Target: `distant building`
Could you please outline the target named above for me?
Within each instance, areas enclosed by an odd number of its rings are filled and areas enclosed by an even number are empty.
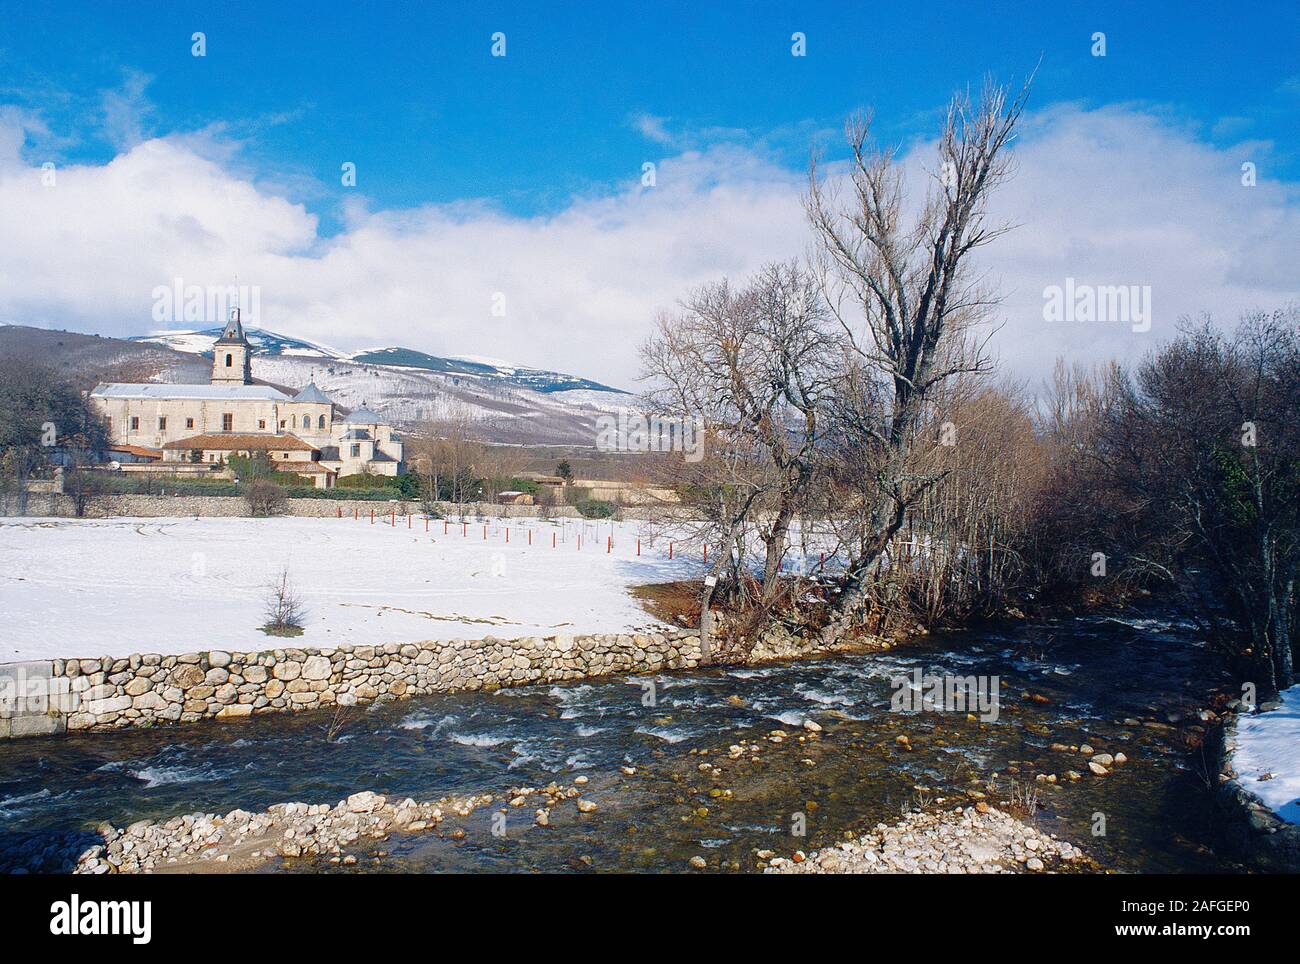
[[[403,472],[403,447],[400,435],[379,415],[363,406],[340,416],[333,401],[312,382],[292,396],[270,386],[251,384],[251,350],[236,307],[215,346],[210,385],[101,383],[90,394],[91,403],[107,420],[111,438],[110,453],[122,456],[118,461],[139,468],[184,472],[191,466],[224,464],[230,457],[266,453],[279,471],[300,474],[318,488],[331,488],[337,477],[365,473],[394,476]]]
[[[497,499],[498,504],[507,505],[534,505],[534,499],[532,495],[526,492],[514,490],[498,492]]]

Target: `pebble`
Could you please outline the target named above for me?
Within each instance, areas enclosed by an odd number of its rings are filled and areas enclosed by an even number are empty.
[[[759,861],[768,861],[764,873],[994,873],[1039,872],[1056,862],[1064,864],[1085,859],[1081,851],[1069,843],[1046,836],[1028,824],[982,802],[971,807],[945,811],[913,811],[893,826],[878,824],[873,832],[808,854],[797,852],[789,859],[773,856],[771,851],[755,851]]]

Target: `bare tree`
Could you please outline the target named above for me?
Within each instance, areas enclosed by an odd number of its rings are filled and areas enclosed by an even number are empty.
[[[931,173],[933,184],[914,218],[907,218],[904,177],[892,151],[873,144],[870,115],[853,116],[845,128],[852,159],[843,187],[821,176],[815,159],[811,167],[805,208],[818,240],[815,258],[829,301],[851,347],[837,419],[839,444],[834,448],[840,480],[860,502],[848,513],[856,527],[843,542],[847,560],[837,605],[841,624],[864,606],[869,575],[903,526],[909,509],[943,478],[943,470],[915,457],[931,440],[921,439],[921,427],[939,386],[958,375],[986,373],[992,367],[983,349],[989,333],[980,331],[995,300],[972,267],[971,254],[1007,229],[986,221],[988,196],[1011,174],[1008,150],[1028,94],[1028,84],[1014,97],[990,81],[976,103],[966,92],[952,98],[938,144],[939,169]]]
[[[1237,631],[1220,639],[1240,676],[1257,683],[1262,696],[1269,697],[1294,682],[1297,615],[1296,579],[1300,572],[1300,376],[1300,310],[1293,308],[1269,314],[1249,313],[1234,333],[1226,336],[1207,319],[1197,326],[1185,321],[1183,333],[1121,381],[1117,402],[1109,411],[1096,447],[1120,509],[1109,545],[1118,566],[1156,575],[1220,605]]]
[[[296,636],[302,634],[306,613],[304,603],[290,582],[288,569],[286,566],[268,586],[264,613],[266,621],[261,629],[269,635],[284,636]]]
[[[421,497],[427,512],[438,502],[447,501],[456,505],[458,518],[463,521],[466,516],[466,504],[478,498],[480,490],[485,447],[476,437],[477,423],[468,407],[453,403],[446,417],[428,422],[420,432],[421,438],[413,448],[413,461],[421,475]]]
[[[744,590],[747,537],[756,537],[763,547],[763,577],[758,599],[766,609],[776,601],[781,585],[779,574],[788,545],[791,526],[805,502],[816,471],[820,413],[837,384],[836,369],[840,348],[815,279],[796,264],[769,265],[741,288],[724,281],[700,287],[686,298],[677,313],[661,316],[655,333],[642,349],[643,375],[652,384],[645,397],[653,414],[683,421],[703,420],[707,453],[702,460],[670,459],[660,463],[677,474],[674,483],[702,525],[700,541],[716,546],[713,578],[726,577],[728,591]],[[707,584],[706,602],[711,599],[716,585]]]
[[[265,478],[257,478],[243,486],[243,494],[250,512],[254,516],[272,516],[284,510],[286,503],[286,494],[283,487]]]

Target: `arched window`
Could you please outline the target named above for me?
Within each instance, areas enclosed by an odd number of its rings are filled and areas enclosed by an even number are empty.
[[[302,426],[305,430],[310,428],[310,418],[308,415],[304,415],[302,419]]]
[[[318,418],[318,429],[322,430],[326,428],[326,420],[325,415],[321,414]]]
[[[227,353],[225,360],[226,367],[232,367],[233,363],[233,356],[231,353]]]

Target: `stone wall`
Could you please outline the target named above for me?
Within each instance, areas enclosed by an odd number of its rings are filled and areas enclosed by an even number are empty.
[[[133,494],[110,496],[95,500],[87,509],[86,518],[131,517],[247,517],[249,512],[246,500],[237,496],[174,496]],[[315,498],[286,499],[286,515],[302,517],[352,517],[354,513],[366,519],[372,510],[378,518],[394,512],[400,517],[423,514],[422,506],[415,501]],[[463,510],[468,519],[481,516],[490,518],[537,517],[542,510],[537,506],[473,503],[462,507],[448,503],[439,503],[439,511],[446,517],[459,519]],[[27,516],[74,517],[75,511],[71,496],[32,492],[28,496]],[[555,506],[546,510],[551,517],[578,518],[579,514],[573,506]],[[633,517],[634,513],[624,509],[624,517]]]
[[[74,730],[111,729],[227,719],[356,704],[442,692],[489,690],[510,686],[560,682],[617,673],[635,673],[691,668],[700,664],[699,634],[687,631],[642,634],[562,635],[516,639],[453,640],[371,646],[343,646],[327,650],[284,648],[251,653],[213,651],[180,655],[133,655],[128,657],[45,661],[0,667],[0,678],[8,670],[11,682],[0,679],[0,737],[16,737]]]
[[[1240,783],[1232,763],[1237,718],[1235,714],[1208,739],[1208,749],[1218,783],[1215,793],[1220,817],[1218,831],[1226,854],[1243,861],[1255,870],[1278,873],[1300,873],[1300,826],[1282,820],[1255,795]]]

